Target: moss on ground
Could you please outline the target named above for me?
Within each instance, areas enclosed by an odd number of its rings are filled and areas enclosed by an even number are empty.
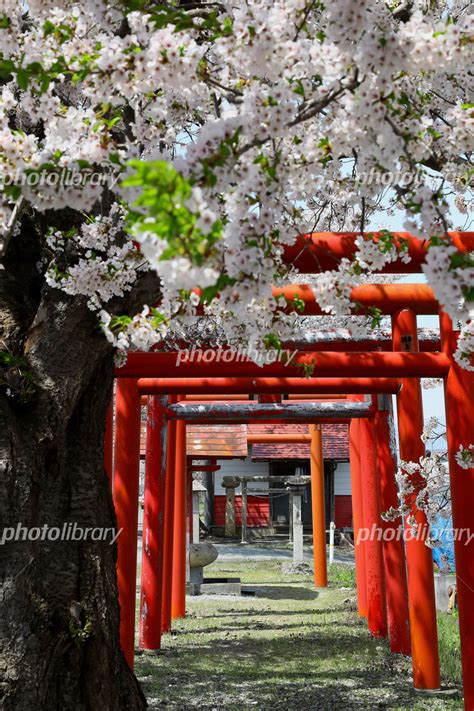
[[[461,709],[462,701],[441,696],[425,698],[414,694],[411,688],[411,664],[409,659],[390,654],[386,641],[373,639],[367,632],[366,624],[357,618],[353,568],[345,565],[330,566],[330,589],[315,592],[311,574],[282,574],[280,560],[248,561],[217,561],[205,571],[210,576],[241,577],[245,589],[254,591],[257,596],[205,596],[188,599],[188,614],[186,619],[175,622],[173,632],[165,636],[161,654],[144,653],[137,657],[136,670],[152,709],[164,708],[242,711],[248,709],[287,711],[298,709],[331,709],[336,705],[343,711],[354,709],[411,709]]]

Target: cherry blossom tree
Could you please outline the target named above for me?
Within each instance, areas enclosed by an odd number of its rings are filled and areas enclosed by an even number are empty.
[[[111,525],[113,513],[101,456],[104,417],[112,386],[114,352],[146,348],[188,332],[202,318],[218,325],[220,337],[230,344],[249,343],[258,350],[294,333],[295,319],[271,296],[271,285],[299,279],[293,268],[282,263],[283,249],[298,233],[319,230],[354,230],[363,233],[374,215],[404,214],[406,229],[431,243],[424,271],[440,302],[462,330],[457,359],[472,369],[474,257],[454,250],[445,234],[453,225],[453,204],[467,219],[472,202],[472,84],[473,13],[466,2],[314,0],[249,0],[189,2],[29,0],[27,6],[15,0],[3,0],[0,7],[0,158],[2,187],[0,207],[0,370],[2,517],[7,525],[60,522],[76,517],[82,524]],[[29,542],[8,548],[3,586],[8,632],[5,708],[142,708],[144,700],[118,649],[118,616],[113,549],[106,544],[67,546]],[[369,235],[359,237],[357,255],[314,277],[312,286],[323,309],[338,318],[351,316],[350,288],[401,255],[387,230],[376,243]],[[463,461],[472,466],[467,442]]]

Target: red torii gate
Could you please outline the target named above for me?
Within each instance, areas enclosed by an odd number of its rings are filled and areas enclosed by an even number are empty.
[[[313,274],[323,271],[333,270],[343,258],[352,259],[358,251],[356,240],[361,239],[361,234],[353,232],[338,233],[328,232],[319,232],[299,235],[293,244],[284,246],[284,263],[291,265],[302,274]],[[400,251],[405,247],[410,258],[410,262],[405,262],[400,258],[386,264],[381,271],[386,274],[412,274],[421,272],[429,246],[429,240],[420,239],[407,232],[392,232],[393,242]],[[460,252],[469,252],[474,250],[474,232],[460,232],[450,231],[448,235],[450,242]],[[365,233],[364,237],[378,241],[381,236],[380,232]]]
[[[261,376],[283,378],[296,368],[313,368],[317,377],[336,377],[342,372],[344,376],[353,378],[366,377],[369,371],[372,377],[394,378],[419,377],[441,378],[447,375],[450,368],[450,358],[444,353],[416,352],[342,352],[329,350],[313,352],[298,352],[292,360],[290,366],[280,360],[260,367],[250,360],[228,361],[214,361],[194,363],[183,358],[177,363],[178,354],[174,352],[130,352],[126,365],[116,371],[118,378],[142,378],[153,377],[158,372],[161,377],[182,378],[201,377],[244,377],[257,378]]]
[[[149,395],[156,394],[181,394],[185,391],[187,395],[217,395],[222,394],[226,395],[234,393],[244,394],[281,392],[296,395],[308,394],[312,397],[335,394],[336,389],[342,389],[344,393],[366,394],[374,384],[374,380],[370,378],[299,378],[295,377],[281,378],[258,377],[252,378],[208,378],[196,377],[194,378],[144,378],[137,381],[138,390]],[[402,385],[397,379],[379,378],[377,382],[378,392],[391,393],[397,393]]]
[[[384,315],[394,314],[401,308],[409,308],[419,315],[438,315],[439,305],[431,288],[425,284],[402,284],[365,284],[352,288],[350,298],[354,305],[353,309],[354,315],[361,315],[370,314],[375,307]],[[285,302],[284,310],[293,312],[295,308],[297,313],[305,316],[326,314],[319,305],[310,284],[292,284],[282,287],[273,287],[272,294],[275,298],[284,298]],[[292,302],[298,303],[298,307],[292,306]]]
[[[185,610],[185,503],[184,465],[176,467],[176,481],[180,487],[180,493],[176,492],[176,498],[174,507],[175,527],[173,558],[173,575],[166,580],[162,588],[163,614],[161,631],[160,626],[151,627],[148,622],[149,605],[141,619],[141,630],[147,630],[140,636],[144,647],[155,648],[160,644],[161,632],[169,629],[172,617],[184,616]],[[281,405],[263,405],[255,403],[240,404],[240,412],[236,412],[237,405],[232,403],[231,417],[240,421],[275,421],[275,419],[289,421],[349,422],[351,417],[374,416],[375,408],[368,403],[355,403],[341,407],[332,403],[309,403],[305,405],[288,402]],[[150,407],[162,408],[151,413],[152,430],[159,422],[164,429],[167,415],[171,424],[183,417],[201,422],[228,422],[229,414],[224,404],[209,403],[204,409],[202,404],[186,403],[167,407],[164,400],[155,396],[151,398]],[[155,565],[151,564],[148,556],[153,554],[153,546],[149,545],[143,567],[145,573],[142,577],[142,611],[144,600],[154,600],[156,609],[161,578],[156,572],[154,579],[149,573],[150,569],[158,571],[162,553],[155,549]],[[377,617],[369,622],[372,633],[381,636],[386,636],[385,593],[380,598],[380,592],[383,588],[383,571],[376,569],[372,574],[369,590],[372,599],[382,606]],[[316,580],[319,585],[325,585],[327,580],[325,570],[320,569],[324,553],[322,543],[325,539],[324,519],[321,515],[320,526],[315,529],[315,542]],[[154,475],[150,481],[172,481],[172,467],[168,458],[168,476],[165,475],[165,461],[162,449],[156,448],[154,453],[150,454],[150,471],[155,470]],[[154,516],[154,528],[158,531],[160,522],[156,503],[164,500],[165,495],[151,497],[151,487],[146,486],[146,491],[150,492],[151,511],[148,510],[148,498],[145,494],[144,548],[149,537],[148,528]],[[314,499],[324,500],[323,478],[318,475],[318,464],[322,454],[314,455],[320,443],[317,431],[313,431],[311,437],[314,461],[313,468],[313,482],[320,485],[314,491]],[[122,591],[123,610],[133,626],[134,606],[134,583],[130,580],[129,589]],[[402,648],[398,647],[395,635],[391,641],[393,651],[408,653],[409,639]],[[398,597],[398,608],[406,603],[406,585]],[[395,613],[396,625],[407,628],[406,619],[399,621],[400,614]],[[136,542],[128,552],[132,557],[136,551]],[[123,511],[124,522],[129,518],[128,512]],[[374,541],[375,548],[380,550],[380,542]],[[397,389],[397,385],[392,383],[388,389]],[[371,525],[376,523],[378,519],[367,521]],[[398,578],[397,585],[403,583],[403,578]],[[382,390],[387,389],[387,383],[383,383]],[[167,554],[167,544],[165,543],[165,559]],[[171,600],[174,606],[172,612],[170,608]],[[295,435],[289,435],[287,439],[293,439]],[[370,610],[376,610],[373,603]],[[159,544],[155,535],[155,545]],[[130,652],[133,658],[133,646]]]
[[[385,593],[380,593],[383,588],[383,572],[381,571],[380,564],[382,560],[381,545],[379,541],[372,541],[370,547],[375,551],[374,562],[374,566],[369,563],[371,584],[369,587],[369,595],[371,602],[369,606],[370,613],[369,620],[369,626],[373,634],[380,636],[386,636],[387,630],[385,603]],[[408,653],[410,645],[406,633],[404,638],[403,629],[408,630],[407,615],[400,614],[406,601],[406,585],[404,581],[404,576],[392,576],[392,580],[399,589],[395,594],[397,600],[398,614],[396,612],[396,607],[392,616],[395,622],[392,626],[391,645],[392,651]],[[365,457],[365,465],[364,470],[368,471],[368,481],[372,480],[376,480],[374,469],[374,463],[373,454],[370,453],[373,446],[373,441],[363,448],[363,454]],[[184,614],[184,563],[182,560],[177,567],[181,569],[182,573],[179,577],[179,583],[175,584],[176,575],[173,580],[173,584],[182,592],[176,596],[181,597],[181,608],[178,605],[177,616]],[[395,392],[398,391],[400,386],[398,382],[384,379],[381,384],[381,391]],[[267,412],[281,409],[280,420],[284,413],[282,408],[275,406],[265,406],[254,404],[253,407],[262,416]],[[364,379],[363,385],[372,390],[377,390],[377,380]],[[134,582],[132,588],[132,592],[128,597],[130,602],[127,606],[131,611],[132,616],[134,613]],[[302,407],[303,411],[298,419],[306,421],[311,420],[309,409]],[[377,514],[377,518],[372,518],[365,521],[366,527],[370,529],[373,524],[380,525],[380,520]],[[161,391],[166,389],[166,385],[157,386],[155,381],[151,380],[149,384],[150,389]],[[177,406],[170,408],[168,413],[175,417],[179,417],[179,410]],[[341,379],[342,387],[344,390],[347,388],[351,389],[351,382],[347,379]],[[395,503],[392,499],[389,501],[384,501],[384,507],[387,508]],[[184,537],[185,525],[185,520],[183,520],[178,528],[182,531]],[[400,539],[395,533],[392,539],[395,543],[393,545],[397,546]],[[194,406],[194,411],[198,416],[202,411],[202,406],[198,407]],[[357,381],[352,381],[352,389],[357,390],[362,389],[357,385]],[[146,380],[142,380],[140,390],[143,392],[146,388]],[[155,423],[159,420],[159,416],[156,412],[151,419]],[[367,414],[371,411],[366,405],[361,414]],[[401,564],[397,568],[404,568],[403,550],[401,550],[402,557]],[[251,419],[255,420],[257,412],[254,411],[252,418],[247,413],[247,419]],[[380,510],[380,505],[375,502],[373,506],[373,510]],[[338,389],[334,379],[331,383],[331,389]],[[277,380],[277,389],[281,391],[281,384],[287,384],[287,381],[281,382],[279,386]],[[163,628],[165,630],[169,628],[170,620],[166,624],[166,618]],[[227,383],[224,378],[221,390],[225,390]],[[166,607],[166,589],[163,594],[165,609]],[[136,542],[132,547],[131,556],[136,550]],[[178,547],[178,550],[183,550],[184,540]],[[362,593],[363,586],[359,586],[360,597]],[[123,518],[125,522],[129,516],[124,514]],[[215,382],[211,384],[214,391],[216,386]],[[356,471],[353,466],[353,476],[356,476]],[[155,628],[155,635],[159,635],[159,631]],[[291,404],[288,403],[287,411],[291,408]],[[120,383],[120,387],[125,387],[125,383]],[[175,507],[175,513],[179,511],[179,507]],[[361,413],[361,407],[358,408],[359,416]],[[334,421],[334,412],[332,412],[333,416],[330,421]],[[216,414],[222,418],[222,412]],[[346,416],[343,421],[347,422],[349,421]],[[184,512],[184,500],[181,509]],[[398,629],[398,633],[393,632],[396,627]],[[298,409],[293,406],[293,413]],[[329,408],[330,413],[335,408]],[[373,495],[376,495],[376,490],[373,490]],[[155,641],[153,644],[159,644],[159,641]],[[394,470],[391,472],[393,480]],[[318,548],[314,552],[318,554]],[[204,389],[207,387],[204,382]],[[367,612],[360,613],[367,615]],[[225,417],[223,421],[228,421]],[[175,478],[179,480],[179,475]],[[360,608],[364,608],[364,603]],[[341,383],[338,388],[341,389]],[[184,493],[184,487],[182,489]]]
[[[454,527],[470,529],[474,513],[474,473],[463,470],[457,463],[455,457],[460,445],[470,442],[474,417],[474,377],[459,367],[453,358],[457,337],[446,314],[441,314],[442,353],[417,353],[416,317],[412,309],[403,309],[399,303],[400,311],[393,316],[393,353],[339,353],[334,351],[298,354],[294,361],[303,364],[314,363],[317,377],[345,374],[354,377],[391,375],[404,378],[403,387],[398,396],[398,415],[402,458],[417,461],[420,454],[419,434],[422,423],[421,396],[417,377],[444,377]],[[422,541],[413,541],[407,547],[411,633],[415,685],[419,688],[437,688],[439,681],[431,554]],[[474,649],[474,561],[473,546],[456,539],[455,547],[466,709],[474,705],[474,676],[471,672]],[[332,235],[306,236],[299,240],[298,252],[286,250],[286,258],[306,273],[333,266],[338,257],[348,256],[355,251],[355,235]],[[147,375],[194,377],[196,370],[191,363],[181,363],[178,370],[173,365],[173,353],[131,354],[126,368],[117,372],[118,376],[132,379],[121,383],[129,398],[131,407],[139,398],[135,378]],[[200,376],[260,377],[262,370],[251,363],[211,363],[200,363],[198,371]],[[426,252],[426,244],[404,234],[412,260],[412,264],[392,263],[384,271],[394,273],[418,271]],[[463,251],[474,248],[474,233],[456,233],[450,236],[454,244]],[[263,373],[271,377],[284,377],[288,372],[280,362],[263,368]],[[374,452],[371,430],[366,430],[361,441],[369,442],[368,451]],[[115,471],[122,467],[119,437],[117,438]],[[372,476],[367,483],[373,483],[377,477]],[[117,468],[117,452],[121,466]],[[285,388],[273,392],[285,392]],[[120,508],[120,492],[117,501]]]

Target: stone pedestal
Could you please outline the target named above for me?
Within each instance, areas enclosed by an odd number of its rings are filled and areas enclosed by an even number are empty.
[[[217,550],[211,543],[193,543],[190,547],[189,557],[190,571],[190,578],[189,582],[191,595],[199,595],[201,591],[201,586],[203,582],[203,568],[216,560],[218,556]]]
[[[293,563],[301,563],[304,561],[303,542],[302,500],[306,481],[303,477],[294,476],[287,479],[287,488],[290,493],[290,505],[292,512],[292,528],[293,550]]]
[[[199,525],[200,523],[200,502],[201,498],[207,491],[205,486],[198,480],[194,478],[192,486],[192,543],[195,544],[199,543],[200,533]]]
[[[241,542],[244,544],[248,542],[247,535],[247,514],[248,510],[247,487],[247,482],[243,480],[242,485],[242,513],[241,536]]]
[[[226,490],[226,499],[225,522],[225,537],[235,537],[236,533],[235,495],[235,489],[239,486],[240,482],[238,478],[230,477],[224,477],[222,484]]]

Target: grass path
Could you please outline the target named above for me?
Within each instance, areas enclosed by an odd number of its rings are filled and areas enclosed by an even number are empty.
[[[316,593],[310,575],[282,574],[280,561],[217,562],[207,569],[209,575],[240,576],[247,587],[256,592],[256,597],[205,596],[188,599],[189,611],[185,620],[176,621],[172,634],[165,636],[161,654],[144,653],[137,657],[136,670],[152,709],[164,708],[242,711],[248,709],[283,711],[314,709],[347,711],[355,709],[461,709],[462,701],[441,696],[427,698],[416,695],[411,690],[410,660],[389,654],[386,642],[371,638],[364,623],[357,618],[351,568],[333,565],[331,588]]]

